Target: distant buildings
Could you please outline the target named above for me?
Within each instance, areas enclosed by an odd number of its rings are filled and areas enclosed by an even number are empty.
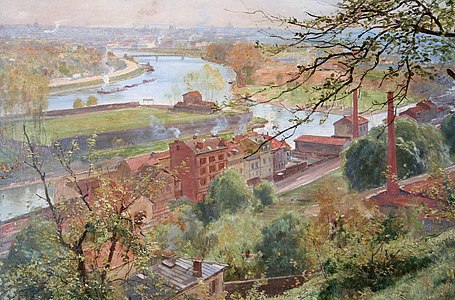
[[[399,116],[411,119],[419,123],[429,123],[436,119],[444,117],[449,112],[443,107],[437,107],[432,101],[428,100],[424,100],[417,103],[415,107],[408,108],[406,111],[400,113]]]

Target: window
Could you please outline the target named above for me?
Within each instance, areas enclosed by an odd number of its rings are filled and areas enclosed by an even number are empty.
[[[207,173],[207,169],[208,168],[204,167],[200,169],[200,174],[203,175]]]
[[[207,182],[206,178],[201,178],[200,181],[200,186],[204,186],[208,183]]]
[[[209,158],[209,162],[211,163],[215,161],[215,157],[214,156],[210,156]]]
[[[218,283],[218,279],[215,279],[211,281],[209,285],[209,291],[210,295],[213,295],[217,293],[218,291],[217,292]]]
[[[224,165],[225,167],[224,163],[219,163],[218,166],[218,170],[220,170],[224,169]]]
[[[251,169],[254,169],[255,167],[255,165],[253,161],[251,164]]]
[[[224,158],[224,154],[220,154],[218,157],[218,160],[223,160]]]
[[[200,158],[200,164],[202,165],[206,164],[207,160],[206,158]]]
[[[209,168],[209,172],[211,173],[216,171],[216,166],[214,165],[210,165]]]

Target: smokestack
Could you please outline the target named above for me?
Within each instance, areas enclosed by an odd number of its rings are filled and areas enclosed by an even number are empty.
[[[399,194],[399,188],[397,174],[396,144],[395,139],[395,134],[394,119],[395,117],[393,92],[388,92],[387,95],[388,112],[387,115],[388,137],[387,150],[387,160],[386,183],[387,195],[395,195]]]
[[[193,275],[196,277],[202,277],[202,260],[199,258],[195,258],[193,261]]]
[[[355,139],[359,137],[359,133],[358,114],[358,89],[355,89],[353,92],[353,139]]]

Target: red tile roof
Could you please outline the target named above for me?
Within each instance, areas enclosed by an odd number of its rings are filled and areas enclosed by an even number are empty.
[[[208,152],[214,151],[220,149],[226,149],[227,147],[227,142],[224,140],[217,137],[211,137],[211,138],[199,140],[193,139],[194,140],[181,141],[184,143],[193,151],[197,153]]]
[[[182,94],[182,96],[200,97],[202,97],[201,93],[198,91],[192,91]]]
[[[318,136],[310,135],[303,135],[294,140],[294,141],[319,144],[332,145],[337,145],[341,146],[345,144],[346,142],[350,140],[349,138],[337,137]]]
[[[335,122],[334,124],[347,120],[348,121],[352,124],[353,122],[353,116],[351,115],[349,116],[345,116],[341,119]],[[369,122],[368,119],[365,118],[361,116],[358,116],[358,119],[359,125],[366,124]]]
[[[152,166],[158,164],[160,160],[165,159],[170,157],[170,152],[169,151],[165,151],[161,152],[155,152],[146,155],[130,158],[123,161],[127,164],[131,171],[136,171],[143,166]]]

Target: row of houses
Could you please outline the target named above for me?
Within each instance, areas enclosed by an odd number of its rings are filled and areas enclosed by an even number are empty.
[[[244,135],[237,136],[231,140],[226,140],[216,136],[205,139],[201,139],[196,136],[189,140],[176,140],[169,145],[169,150],[123,160],[117,167],[106,175],[114,179],[142,178],[152,171],[154,179],[159,182],[152,194],[136,199],[134,205],[131,205],[130,214],[139,217],[146,223],[164,217],[169,211],[168,205],[171,201],[184,197],[193,202],[202,202],[214,178],[226,169],[234,169],[245,178],[248,184],[253,185],[259,183],[262,179],[273,180],[274,176],[284,172],[290,160],[290,146],[284,141],[279,141],[267,135],[251,132]],[[56,185],[55,198],[59,201],[67,201],[78,194],[70,181],[63,179]],[[99,185],[96,178],[81,175],[78,180],[84,194],[88,194],[88,199],[93,198]]]

